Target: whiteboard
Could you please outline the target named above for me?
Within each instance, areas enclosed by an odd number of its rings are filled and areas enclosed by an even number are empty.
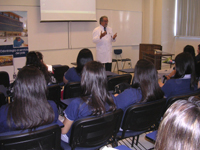
[[[141,43],[142,37],[142,12],[127,11],[109,10],[97,10],[97,18],[99,18],[104,15],[108,16],[108,21],[109,19],[108,26],[109,26],[113,29],[113,33],[117,33],[118,35],[116,42],[113,43],[113,46],[119,46],[134,45],[138,45]],[[69,30],[70,36],[70,40],[69,44],[71,48],[96,47],[95,46],[95,45],[92,41],[92,31],[93,31],[95,27],[99,26],[99,20],[96,21],[98,22],[71,22],[70,25],[70,32]]]

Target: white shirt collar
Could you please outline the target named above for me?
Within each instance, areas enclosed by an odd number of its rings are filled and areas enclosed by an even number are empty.
[[[99,26],[103,29],[105,28],[101,25]]]
[[[191,78],[191,74],[187,74],[181,79],[190,79]]]

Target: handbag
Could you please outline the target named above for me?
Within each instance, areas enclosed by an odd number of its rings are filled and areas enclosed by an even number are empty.
[[[126,89],[130,88],[132,86],[130,84],[123,82],[124,83],[120,83],[114,86],[116,87],[114,88],[114,90],[115,88],[114,93],[120,94],[121,93]]]

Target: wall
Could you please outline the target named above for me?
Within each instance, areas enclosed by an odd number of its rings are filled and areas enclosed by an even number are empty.
[[[195,38],[189,37],[191,38],[181,37],[174,37],[174,22],[175,4],[175,0],[143,0],[143,34],[142,39],[143,43],[146,43],[161,44],[163,48],[163,51],[175,54],[174,58],[176,57],[175,56],[183,51],[183,49],[186,45],[190,45],[194,46],[194,47],[197,52],[197,47],[200,42],[200,38]]]
[[[56,64],[65,64],[70,66],[71,68],[71,62],[75,62],[76,61],[76,57],[80,49],[63,48],[58,47],[58,49],[55,45],[52,49],[40,50],[43,53],[44,57],[44,62],[51,65]],[[142,1],[140,0],[122,0],[96,0],[97,9],[119,10],[123,10],[134,11],[142,12]],[[20,9],[22,7],[28,11],[28,15],[34,15],[36,14],[32,14],[27,10],[30,8],[39,8],[40,2],[39,0],[28,0],[30,1],[24,0],[17,0],[19,1],[11,0],[0,0],[0,6],[2,7],[6,7],[15,6],[15,7]],[[124,47],[116,46],[112,48],[122,48],[123,50],[123,56],[121,57],[127,58],[131,58],[133,67],[139,58],[139,46],[137,45],[135,46],[122,46]],[[18,60],[15,69],[16,72],[18,68],[23,67],[23,64],[25,64],[25,59],[21,59],[20,62]],[[96,52],[95,47],[90,47],[91,50],[94,56],[94,60],[96,57]],[[13,73],[13,69],[9,69],[9,73],[11,77]],[[59,25],[64,28],[64,27],[66,23],[61,22]],[[60,39],[64,40],[66,35],[61,35]],[[29,51],[31,51],[35,50],[34,47],[29,47]],[[5,70],[5,67],[1,67],[0,70]],[[32,40],[29,33],[29,41]],[[29,32],[31,32],[31,28],[28,28]],[[32,18],[27,18],[30,19]],[[57,27],[56,25],[55,28]],[[92,30],[91,33],[92,35]],[[92,37],[87,37],[90,38]]]

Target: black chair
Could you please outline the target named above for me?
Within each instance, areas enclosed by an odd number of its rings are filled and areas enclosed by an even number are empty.
[[[130,74],[125,74],[117,76],[108,77],[108,90],[110,91],[114,91],[115,87],[115,85],[120,84],[118,83],[123,83],[124,82],[130,84],[132,77],[132,75]]]
[[[77,97],[81,96],[81,87],[80,82],[71,82],[67,84],[64,86],[63,97],[63,99],[65,99]]]
[[[1,91],[0,94],[0,107],[8,102],[7,101],[7,100],[5,96]]]
[[[47,97],[48,100],[53,100],[56,104],[59,109],[59,106],[61,98],[61,87],[57,84],[53,84],[51,85],[50,85],[46,88],[48,88]]]
[[[160,120],[164,106],[165,106],[166,100],[165,98],[162,99],[146,103],[142,103],[131,105],[126,111],[122,122],[121,129],[124,131],[119,131],[117,135],[118,136],[118,140],[124,139],[128,137],[133,137],[132,143],[132,147],[133,147],[135,136],[137,136],[135,144],[137,145],[138,144],[139,136],[140,134],[157,129],[158,125],[158,123]]]
[[[9,74],[8,73],[4,71],[0,71],[0,85],[4,85],[4,87],[9,88],[10,83]]]
[[[93,150],[101,147],[109,142],[110,144],[109,140],[112,138],[111,142],[115,142],[115,138],[120,126],[121,121],[123,114],[123,110],[119,109],[114,112],[109,113],[105,114],[102,116],[92,116],[85,118],[77,120],[72,126],[71,134],[69,142],[69,144],[62,141],[61,142],[61,147],[65,150],[72,148],[71,149],[71,150],[84,149],[90,150],[91,149]]]
[[[49,125],[40,127],[34,131],[25,130],[23,131],[14,131],[3,133],[0,134],[0,149],[3,150],[51,150],[49,149],[56,150],[60,150],[61,148],[60,144],[61,140],[61,130],[59,126],[54,124],[53,125]]]
[[[115,71],[115,67],[117,66],[117,70],[119,74],[119,68],[118,63],[120,60],[121,64],[121,69],[124,69],[125,64],[128,60],[129,62],[130,68],[132,68],[132,63],[130,58],[122,58],[121,53],[122,55],[122,49],[114,49],[114,53],[116,58],[115,59],[111,59],[113,60],[111,61],[116,63],[114,67],[114,71]]]
[[[199,80],[200,78],[200,62],[197,62],[196,67],[195,65],[196,75],[197,76]]]
[[[53,68],[54,76],[56,79],[57,83],[59,83],[63,82],[63,78],[64,74],[69,68],[69,66],[65,65],[57,65],[59,66],[54,66]]]
[[[176,96],[169,97],[167,100],[164,112],[163,111],[163,115],[167,109],[175,102],[178,100],[185,100],[189,98],[191,96],[199,96],[200,98],[200,90],[196,90],[198,91],[188,93],[188,94]]]

